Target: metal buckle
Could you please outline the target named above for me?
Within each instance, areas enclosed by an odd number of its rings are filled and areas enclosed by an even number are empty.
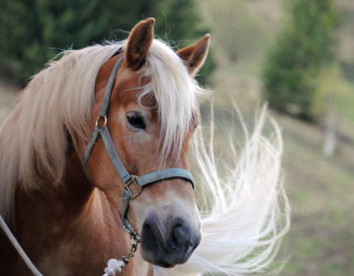
[[[132,175],[130,180],[128,182],[124,183],[126,189],[130,195],[131,200],[132,199],[136,197],[140,194],[142,190],[142,186],[138,185],[137,181],[136,180],[138,177],[134,175]],[[134,183],[136,187],[136,189],[135,193],[131,190],[130,186],[133,182]]]

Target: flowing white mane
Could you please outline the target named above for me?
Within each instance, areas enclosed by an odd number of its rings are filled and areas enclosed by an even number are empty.
[[[22,93],[13,112],[4,123],[0,130],[0,214],[7,216],[12,208],[16,186],[20,183],[22,188],[29,190],[41,188],[44,182],[59,185],[64,175],[68,134],[73,141],[74,145],[89,139],[88,124],[94,99],[94,88],[96,76],[102,65],[121,47],[125,48],[125,43],[119,43],[102,46],[97,45],[79,50],[64,51],[60,60],[51,62],[48,67],[33,77],[31,81]],[[142,96],[153,92],[158,103],[163,135],[162,145],[164,156],[174,148],[181,149],[184,136],[188,130],[192,115],[197,106],[196,95],[201,91],[194,79],[190,77],[186,68],[183,63],[168,45],[155,39],[146,58],[147,61],[141,70],[141,74],[150,78],[151,82],[144,88]]]

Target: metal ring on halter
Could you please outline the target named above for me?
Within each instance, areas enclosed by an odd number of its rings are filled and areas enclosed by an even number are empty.
[[[96,121],[96,124],[95,124],[97,128],[101,129],[107,125],[108,120],[106,115],[99,115]],[[99,125],[99,121],[102,119],[104,120],[103,125]]]

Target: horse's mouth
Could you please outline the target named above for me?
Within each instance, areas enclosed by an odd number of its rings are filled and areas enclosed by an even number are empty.
[[[195,240],[194,238],[195,242],[191,242],[193,239],[189,230],[186,234],[187,237],[181,243],[181,239],[177,240],[175,236],[172,234],[167,235],[167,238],[164,238],[159,228],[156,224],[144,223],[142,231],[141,242],[142,248],[141,252],[142,256],[146,261],[159,266],[167,268],[172,268],[177,264],[181,264],[186,262],[190,258],[195,248],[199,245],[200,239],[199,235]]]

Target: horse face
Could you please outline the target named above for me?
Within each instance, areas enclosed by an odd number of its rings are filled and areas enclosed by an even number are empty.
[[[190,256],[199,243],[201,238],[199,214],[195,204],[192,184],[181,179],[172,179],[155,183],[145,187],[139,196],[130,201],[130,205],[127,218],[141,236],[142,246],[141,252],[144,259],[151,263],[166,267],[185,262]],[[140,90],[136,89],[138,83],[143,84],[138,71],[133,71],[128,68],[123,68],[117,78],[117,82],[111,100],[111,106],[108,121],[108,126],[120,157],[131,174],[136,175],[142,175],[165,168],[178,167],[188,169],[187,158],[189,141],[196,124],[191,124],[183,143],[183,150],[176,154],[171,154],[162,164],[160,159],[161,151],[161,127],[155,98],[149,95],[139,100]],[[112,165],[104,147],[99,150],[98,145],[94,153],[98,162],[96,166],[100,167],[104,166],[106,174],[105,179],[98,175],[98,185],[105,193],[108,199],[121,211],[122,181]],[[94,175],[97,171],[90,174],[90,178]]]
[[[142,175],[166,168],[181,168],[188,169],[187,158],[189,143],[195,127],[195,119],[191,120],[188,130],[183,137],[183,147],[180,151],[172,153],[161,162],[162,147],[161,140],[161,118],[159,118],[158,105],[153,93],[141,97],[142,90],[136,87],[143,87],[149,82],[149,78],[142,78],[140,71],[153,40],[153,26],[154,20],[149,19],[138,24],[133,30],[129,38],[122,67],[117,75],[116,82],[111,99],[111,105],[108,120],[108,127],[119,155],[128,171],[133,175]],[[196,207],[191,183],[177,178],[158,182],[145,187],[139,196],[130,201],[128,219],[141,237],[141,253],[143,258],[150,263],[165,267],[169,267],[186,262],[199,243],[201,238],[199,213]],[[123,184],[111,161],[100,138],[91,155],[88,167],[89,177],[93,183],[105,193],[108,199],[118,211],[122,211],[122,198]],[[206,36],[198,43],[179,52],[180,57],[185,59],[189,65],[189,71],[192,75],[205,59],[209,37]],[[96,102],[101,103],[108,77],[118,57],[113,58],[104,65],[97,76],[96,87]],[[100,105],[96,105],[93,113],[97,115]]]
[[[131,200],[128,218],[134,223],[137,230],[141,235],[142,247],[142,255],[145,260],[151,263],[167,267],[176,264],[185,262],[200,242],[200,221],[198,211],[195,204],[192,184],[181,179],[172,179],[155,183],[146,187],[137,198]],[[143,175],[161,169],[160,155],[161,151],[160,138],[160,128],[156,110],[143,108],[136,103],[132,102],[120,109],[122,121],[121,126],[124,130],[124,134],[119,139],[125,142],[120,143],[128,168],[137,175]],[[177,167],[187,169],[187,158],[190,133],[184,140],[184,150],[177,156],[170,156],[163,164],[163,168]]]

